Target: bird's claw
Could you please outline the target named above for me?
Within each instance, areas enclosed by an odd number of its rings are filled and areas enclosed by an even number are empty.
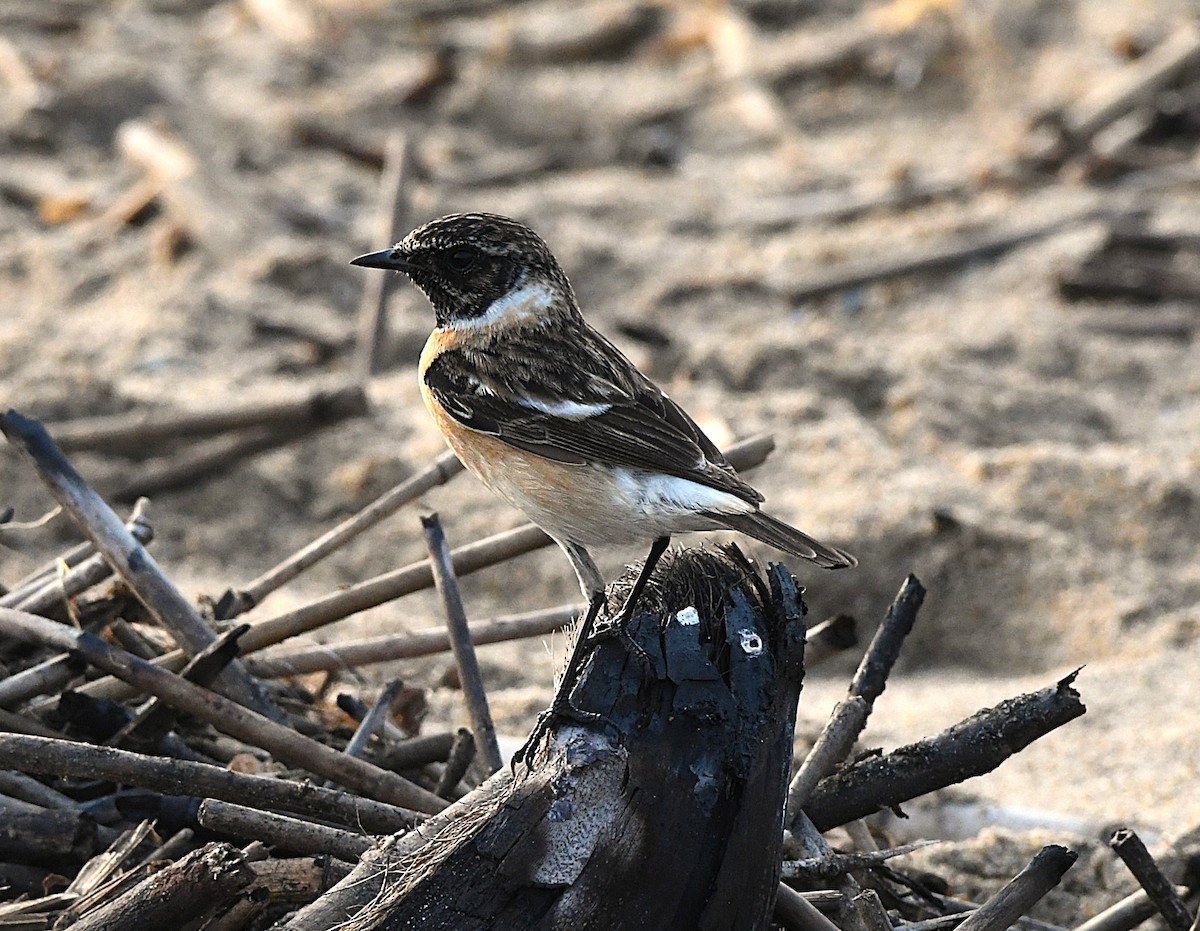
[[[523,765],[526,770],[532,770],[537,751],[555,721],[559,720],[590,727],[600,726],[609,727],[619,732],[614,723],[608,718],[600,713],[581,710],[572,705],[568,698],[559,696],[555,698],[550,708],[540,714],[529,736],[513,756],[510,762],[511,771],[515,774],[518,764]]]

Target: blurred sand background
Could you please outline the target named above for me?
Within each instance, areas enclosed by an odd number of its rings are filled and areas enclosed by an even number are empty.
[[[722,442],[770,431],[778,449],[752,477],[775,514],[859,555],[860,569],[827,575],[796,564],[815,621],[840,610],[857,616],[864,642],[907,571],[931,590],[915,631],[867,729],[865,744],[892,748],[1087,664],[1077,683],[1089,713],[964,789],[990,803],[1031,811],[1042,843],[1128,820],[1158,838],[1200,823],[1200,559],[1200,344],[1189,330],[1164,338],[1117,335],[1094,324],[1137,305],[1062,301],[1055,277],[1098,245],[1097,223],[1072,223],[995,258],[803,301],[789,298],[798,284],[841,261],[906,252],[953,234],[1056,221],[1096,206],[1149,208],[1164,227],[1195,228],[1197,186],[1136,193],[1065,170],[1030,183],[1005,181],[1037,112],[1076,99],[1127,63],[1130,45],[1154,45],[1187,22],[1187,2],[903,2],[868,8],[843,0],[571,5],[559,3],[145,0],[96,5],[70,0],[10,0],[0,12],[4,92],[0,104],[0,403],[49,422],[146,409],[210,409],[345,382],[352,367],[355,312],[368,274],[346,261],[378,247],[379,155],[390,132],[404,131],[414,148],[413,224],[459,209],[505,212],[535,226],[571,275],[586,314]],[[415,289],[395,290],[383,371],[369,384],[370,413],[152,499],[155,556],[188,594],[213,596],[256,575],[431,460],[443,447],[419,400],[413,369],[432,316]],[[455,546],[523,521],[465,475],[435,491],[268,599],[271,613],[424,556],[417,513],[437,509]],[[462,580],[471,618],[526,611],[576,598],[575,580],[560,553],[549,549]],[[548,697],[562,637],[480,650],[502,731],[521,736]],[[174,136],[195,161],[197,214],[155,197],[126,223],[113,217],[146,175],[122,146],[133,120]],[[800,198],[842,198],[906,180],[957,188],[922,204],[839,219],[769,216]],[[878,37],[840,67],[767,80],[754,77],[779,49],[819,46],[859,29]],[[444,657],[370,670],[427,688],[429,728],[466,721]],[[0,581],[10,582],[76,540],[62,518],[40,530],[0,537]],[[319,633],[320,640],[437,625],[436,599],[418,594]],[[802,696],[800,738],[811,738],[843,690],[858,653],[814,670]],[[30,521],[52,503],[28,468],[0,448],[0,503]],[[84,452],[72,458],[100,492],[120,486],[131,460]],[[617,22],[611,48],[572,51],[573,32]],[[1120,871],[1095,867],[1088,881],[1118,888]],[[610,552],[601,561],[610,573],[642,553]]]

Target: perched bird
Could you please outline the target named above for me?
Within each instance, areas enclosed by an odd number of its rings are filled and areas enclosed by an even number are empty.
[[[573,669],[604,597],[604,580],[587,549],[595,545],[653,541],[652,551],[617,620],[627,620],[651,569],[675,532],[730,528],[830,570],[857,564],[854,556],[819,542],[758,509],[764,497],[735,473],[720,451],[689,416],[646,377],[618,349],[585,322],[568,279],[545,242],[534,231],[511,219],[491,214],[458,214],[431,221],[388,249],[354,258],[351,264],[403,272],[428,296],[437,322],[419,361],[420,386],[424,401],[445,438],[470,472],[544,529],[564,550],[591,605],[567,670]]]

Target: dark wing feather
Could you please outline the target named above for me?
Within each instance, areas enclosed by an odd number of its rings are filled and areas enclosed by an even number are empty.
[[[763,498],[728,466],[722,454],[693,420],[630,364],[616,348],[589,329],[581,343],[578,328],[569,340],[552,326],[521,333],[506,333],[502,349],[452,349],[437,356],[424,374],[425,384],[447,412],[463,426],[497,437],[510,445],[558,462],[577,465],[600,464],[637,468],[692,480],[756,504]],[[574,416],[535,409],[535,403],[551,408],[563,401],[604,410]]]

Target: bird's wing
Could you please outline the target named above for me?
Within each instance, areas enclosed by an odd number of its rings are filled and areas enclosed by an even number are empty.
[[[595,464],[636,468],[691,480],[757,505],[763,496],[737,476],[718,449],[686,413],[639,372],[617,349],[591,330],[583,346],[576,337],[568,346],[546,345],[551,336],[544,331],[528,344],[508,337],[500,349],[455,348],[438,355],[424,372],[426,386],[446,412],[463,426],[496,437],[513,446],[557,462],[580,465]]]

